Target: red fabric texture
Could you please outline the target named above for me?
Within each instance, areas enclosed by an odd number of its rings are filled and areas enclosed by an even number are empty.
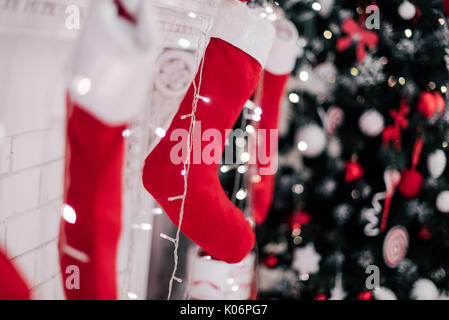
[[[267,140],[270,136],[270,129],[278,129],[279,116],[281,100],[285,93],[286,85],[288,81],[290,74],[276,75],[265,70],[263,76],[262,92],[260,104],[262,111],[261,119],[256,126],[257,129],[265,129]],[[275,178],[275,174],[265,175],[260,175],[261,178],[259,182],[252,182],[250,187],[251,191],[251,204],[254,214],[256,224],[261,224],[265,220],[272,203]],[[271,154],[271,160],[266,164],[257,163],[258,169],[260,173],[260,168],[269,167],[274,161],[273,157],[277,157],[277,154]],[[264,143],[267,145],[271,141],[259,141],[256,143]],[[270,148],[266,146],[265,150],[269,152]]]
[[[65,203],[72,207],[76,213],[76,221],[73,225],[62,219],[59,239],[60,263],[64,284],[70,273],[66,273],[66,268],[71,265],[77,266],[80,271],[80,289],[70,289],[64,285],[65,292],[68,299],[82,300],[87,299],[98,300],[112,300],[117,299],[116,266],[116,259],[121,227],[122,193],[122,176],[125,146],[125,142],[122,135],[125,125],[113,127],[107,126],[87,112],[82,109],[67,97],[67,130],[65,188]],[[67,245],[89,256],[89,261],[80,261],[71,255],[63,248]]]
[[[30,300],[30,291],[27,285],[22,277],[13,265],[3,253],[0,249],[0,300]]]
[[[188,185],[181,231],[187,236],[215,258],[230,263],[236,263],[242,260],[250,251],[254,245],[255,237],[253,230],[245,218],[243,212],[230,201],[221,186],[218,175],[218,163],[207,164],[202,160],[199,165],[194,162],[195,151],[191,153]],[[241,50],[218,38],[211,38],[205,53],[200,95],[210,99],[209,103],[199,99],[196,114],[196,121],[201,121],[201,130],[196,126],[192,136],[201,135],[205,130],[213,128],[221,132],[221,152],[213,155],[220,160],[224,147],[226,138],[225,129],[232,129],[244,105],[254,90],[259,78],[261,67],[257,61]],[[179,140],[170,141],[170,137],[175,129],[184,129],[187,133],[192,118],[181,119],[181,116],[191,114],[194,89],[192,82],[165,136],[146,159],[143,175],[144,186],[158,202],[177,227],[182,199],[169,202],[168,197],[183,195],[184,189],[183,163],[175,164],[171,161],[170,153],[175,145],[180,144]],[[205,148],[210,142],[201,142],[201,155]],[[193,149],[199,145],[199,141],[193,138]],[[195,77],[195,84],[199,83],[200,71]]]

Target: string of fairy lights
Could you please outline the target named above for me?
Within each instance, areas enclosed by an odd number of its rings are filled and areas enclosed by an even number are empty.
[[[134,268],[135,241],[134,232],[152,232],[151,216],[163,215],[163,210],[156,205],[149,211],[142,207],[142,190],[135,187],[140,185],[142,171],[144,160],[147,155],[148,141],[165,137],[166,130],[150,123],[153,95],[150,89],[146,102],[142,111],[129,128],[125,129],[122,133],[122,137],[128,141],[127,145],[126,164],[124,176],[126,188],[132,190],[128,204],[133,204],[128,209],[130,213],[129,220],[130,227],[126,229],[123,237],[128,239],[127,262],[120,287],[121,289],[121,298],[136,299],[142,298],[132,289],[132,283],[131,279]],[[254,124],[261,120],[262,109],[249,99],[243,108],[241,128],[246,134],[235,139],[235,145],[238,156],[235,163],[231,164],[227,163],[220,165],[219,172],[223,174],[236,170],[234,189],[231,196],[233,203],[243,210],[244,202],[248,195],[248,180],[255,182],[261,177],[256,172],[252,172],[248,178],[248,164],[252,156],[248,150],[248,137],[254,136],[256,131]],[[212,18],[189,10],[186,14],[192,19],[201,19],[205,26],[199,36],[198,46],[196,50],[196,60],[200,67],[200,76],[202,71],[201,67],[203,62],[202,55],[205,51],[208,41],[208,35]],[[184,281],[176,276],[178,261],[178,255],[179,235],[182,224],[182,217],[184,205],[182,203],[179,223],[176,236],[172,237],[164,233],[158,235],[163,239],[169,241],[174,244],[174,269],[170,279],[168,299],[172,296],[173,281],[180,283]],[[209,103],[212,98],[198,94],[202,82],[195,84],[195,98],[192,104],[192,113],[180,117],[185,120],[190,119],[191,123],[188,136],[191,137],[194,128],[196,107],[198,100]],[[267,1],[262,7],[260,18],[274,21],[282,15],[281,9],[275,1]],[[70,206],[64,203],[61,215],[69,224],[75,224],[77,219],[76,211]],[[180,200],[184,203],[188,189],[187,183],[189,166],[188,161],[180,174],[184,176],[185,184],[184,194],[171,197],[167,200],[172,201]],[[177,42],[181,48],[186,49],[191,48],[191,42],[187,39],[180,37]],[[191,148],[192,139],[188,140],[187,157],[188,159]],[[250,221],[254,225],[250,215],[246,214]],[[78,90],[84,90],[82,85]],[[226,143],[230,144],[229,138]]]

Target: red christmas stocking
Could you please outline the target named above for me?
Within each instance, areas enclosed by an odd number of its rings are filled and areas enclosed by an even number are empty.
[[[134,4],[135,22],[130,22],[120,17],[116,6],[112,0],[95,2],[80,38],[69,62],[69,85],[67,99],[67,132],[65,186],[65,202],[59,240],[60,262],[65,292],[68,299],[117,299],[116,268],[117,250],[121,229],[122,191],[122,175],[125,150],[125,142],[122,134],[127,124],[142,106],[150,84],[152,65],[155,54],[155,44],[148,21],[152,20],[150,2],[145,0],[128,2]]]
[[[29,289],[27,285],[19,273],[16,269],[0,249],[0,300],[30,300],[30,293]]]
[[[262,67],[269,53],[275,30],[269,22],[262,19],[244,4],[231,0],[223,0],[219,9],[211,31],[211,38],[204,55],[202,73],[199,71],[194,80],[197,86],[201,83],[196,114],[196,122],[192,137],[193,145],[188,176],[188,184],[181,231],[216,259],[234,263],[241,261],[253,247],[255,237],[253,230],[241,211],[229,200],[221,186],[218,176],[218,168],[227,135],[226,129],[232,129],[245,103],[255,88]],[[194,87],[192,83],[182,102],[165,136],[146,159],[143,175],[143,184],[162,207],[175,225],[179,224],[179,216],[184,188],[183,163],[186,158],[187,139],[191,118],[183,116],[192,114],[192,103],[194,98]]]
[[[258,139],[257,144],[257,172],[259,179],[252,179],[250,186],[250,200],[256,223],[261,224],[265,219],[272,202],[273,196],[275,173],[272,168],[276,167],[277,152],[266,152],[271,150],[270,145],[277,142],[268,140],[274,137],[269,134],[271,130],[277,130],[279,117],[280,105],[285,92],[285,88],[290,75],[295,65],[298,49],[296,44],[298,36],[295,26],[289,20],[280,20],[275,23],[276,29],[276,37],[266,66],[261,81],[261,94],[260,101],[256,101],[260,106],[262,110],[261,120],[253,125],[259,130],[264,129],[267,133],[263,136],[269,139]],[[266,159],[262,162],[259,153],[266,153],[262,156]],[[274,138],[278,139],[277,133]]]

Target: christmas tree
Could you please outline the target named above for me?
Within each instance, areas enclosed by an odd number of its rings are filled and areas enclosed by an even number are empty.
[[[286,0],[276,2],[254,1],[291,20],[297,27],[300,37],[298,44],[301,52],[289,83],[288,106],[283,112],[279,145],[279,161],[274,198],[267,220],[256,232],[260,251],[260,298],[285,299],[437,299],[449,289],[449,173],[446,167],[449,139],[449,113],[446,107],[449,61],[448,9],[442,1],[416,0],[343,1],[325,0]]]

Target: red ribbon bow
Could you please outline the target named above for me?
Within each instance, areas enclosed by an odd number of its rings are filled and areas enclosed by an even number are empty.
[[[357,41],[356,54],[357,60],[360,62],[365,58],[366,54],[366,50],[365,46],[372,50],[377,46],[378,40],[378,35],[374,32],[363,29],[351,18],[347,18],[342,25],[342,30],[349,35],[338,39],[336,47],[338,51],[342,51],[348,49],[354,41]]]
[[[408,127],[409,123],[406,117],[409,113],[410,109],[407,104],[407,99],[403,98],[401,102],[400,107],[398,111],[394,110],[390,110],[390,115],[394,120],[394,124],[386,127],[385,128],[382,134],[382,138],[384,147],[388,147],[389,143],[393,142],[395,149],[399,151],[401,148],[401,129],[405,129]]]

